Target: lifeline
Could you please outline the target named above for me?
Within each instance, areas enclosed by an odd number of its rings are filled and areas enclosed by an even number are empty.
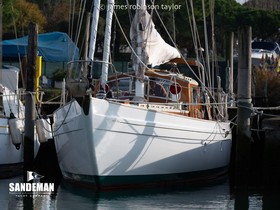
[[[54,183],[9,183],[9,191],[12,192],[18,192],[22,191],[26,192],[37,191],[48,191],[46,192],[54,191]]]

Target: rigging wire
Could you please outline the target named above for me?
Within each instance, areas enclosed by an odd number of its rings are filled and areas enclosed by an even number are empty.
[[[16,40],[17,44],[16,46],[17,48],[17,52],[19,64],[21,78],[22,80],[22,85],[25,90],[25,82],[23,72],[22,66],[22,62],[20,56],[19,44],[18,42],[17,29],[15,20],[14,15],[13,15],[12,16],[13,23],[14,29],[15,37],[17,41]],[[12,4],[12,14],[15,14],[14,13],[14,8]],[[23,48],[25,49],[25,54],[27,54],[26,49],[27,48]],[[1,54],[0,56],[2,56]]]
[[[198,60],[200,61],[199,57],[203,58],[203,56],[199,56],[202,52],[201,48],[202,47],[198,48],[198,44],[200,45],[199,33],[198,32],[196,22],[194,15],[194,11],[193,2],[192,0],[190,2],[190,7],[191,11],[190,13],[188,5],[187,0],[186,0],[186,4],[188,9],[188,13],[189,17],[190,25],[191,26],[193,30],[192,31],[193,42],[196,56],[196,60]],[[204,69],[199,67],[198,69],[199,79],[200,82],[205,85],[204,73]],[[203,61],[202,59],[202,63],[204,63]],[[197,75],[194,73],[193,71],[194,75]],[[199,50],[200,48],[200,52]],[[203,88],[204,90],[204,87]]]
[[[130,42],[125,34],[125,33],[122,27],[116,14],[114,10],[114,15],[118,24],[119,27],[124,37],[132,52],[140,62],[145,68],[150,69],[142,60],[137,54],[133,48]]]
[[[175,44],[176,42],[176,32],[175,17],[175,12],[173,7],[172,12],[172,18],[173,22],[172,20],[173,24],[173,37]],[[174,0],[173,1],[173,6],[174,4]]]
[[[165,30],[171,41],[176,48],[179,52],[182,58],[191,71],[201,84],[202,88],[203,88],[203,92],[206,91],[209,93],[214,102],[216,102],[216,99],[215,98],[211,91],[205,84],[196,74],[189,64],[187,62],[177,47],[176,44],[172,38],[166,27],[163,22],[156,8],[157,7],[153,7],[157,15]],[[127,37],[124,32],[116,14],[114,10],[114,15],[122,33],[124,35],[125,39],[132,51],[132,52],[146,68],[149,69],[147,65],[141,60],[132,47]],[[202,63],[198,61],[198,68],[199,66],[202,70],[203,73],[204,71],[204,69]],[[217,105],[214,105],[214,108],[218,110],[218,113],[220,113],[219,108]],[[193,21],[193,22],[194,24],[194,29],[196,25],[195,21]],[[154,2],[155,1],[151,0],[151,3],[154,4]],[[195,31],[197,32],[195,32],[198,36],[198,32],[196,29]],[[198,39],[196,43],[197,43],[200,43]],[[198,51],[198,47],[197,47],[196,47],[197,53]],[[196,46],[198,45],[196,44]],[[214,103],[216,104],[218,103]]]
[[[163,22],[156,8],[155,7],[155,11],[166,32],[172,43],[176,48],[179,52],[181,56],[181,57],[191,71],[201,84],[203,92],[206,91],[209,93],[214,102],[216,102],[216,100],[211,90],[206,86],[204,81],[203,80],[203,74],[202,76],[202,80],[199,78],[183,56],[182,54],[177,47],[176,44],[172,38],[166,27]],[[202,63],[198,60],[198,65],[202,70],[202,72],[204,72],[204,68]],[[216,104],[214,107],[220,113],[219,109]],[[198,31],[196,30],[197,35],[198,35]],[[198,43],[200,43],[198,38]],[[198,53],[198,48],[197,51]],[[194,25],[196,25],[195,23]]]
[[[83,11],[84,7],[83,6],[85,2],[84,0],[80,0],[79,12],[77,22],[77,27],[78,29],[76,30],[75,39],[75,43],[78,44],[80,28],[81,28],[83,17]]]
[[[208,84],[211,90],[212,87],[213,88],[212,84],[211,84],[210,67],[209,51],[208,42],[208,37],[206,21],[205,7],[204,0],[202,0],[202,8],[203,14],[204,30],[205,46],[206,63],[206,70],[208,74],[206,74],[208,80]]]
[[[195,76],[199,81],[200,82],[201,82],[203,87],[207,88],[203,82],[201,80],[196,74],[189,64],[187,62],[179,50],[176,44],[172,38],[165,25],[158,12],[156,8],[155,7],[155,11],[158,17],[166,32],[172,43],[179,52],[181,56],[181,57],[184,61],[186,64],[190,69]],[[201,63],[198,61],[200,65],[200,67],[202,67]]]
[[[212,83],[213,88],[214,86],[214,76],[215,78],[214,74],[216,69],[215,66],[218,66],[217,63],[214,62],[217,61],[216,54],[215,34],[214,21],[215,23],[214,16],[214,10],[215,0],[210,0],[210,5],[209,3],[210,10],[209,8],[210,12],[211,29],[212,35],[211,34],[212,44],[212,77],[211,75]]]
[[[71,31],[70,34],[71,32],[70,36],[73,41],[73,34],[74,26],[75,12],[75,8],[76,0],[74,0],[72,7],[72,16],[71,21],[72,19],[71,23],[72,21],[71,26]]]
[[[80,5],[80,9],[78,21],[78,30],[76,30],[76,38],[75,42],[77,46],[78,44],[80,35],[82,23],[83,23],[83,19],[85,11],[86,1],[87,0],[81,0]],[[72,59],[73,60],[74,60],[75,54],[73,54]]]
[[[131,8],[128,0],[126,0],[126,4],[128,5],[128,14],[130,22],[130,26],[131,24],[133,19],[131,9],[129,8]]]
[[[71,39],[72,39],[71,24],[71,14],[72,0],[70,0],[69,5],[69,9],[68,20],[69,18],[68,25],[68,34]]]
[[[197,43],[196,38],[195,32],[194,31],[196,27],[195,28],[196,23],[195,25],[195,21],[194,19],[194,24],[191,24],[192,21],[191,19],[192,15],[190,14],[190,10],[189,6],[187,2],[187,0],[186,1],[186,5],[188,16],[187,14],[189,22],[190,24],[189,24],[192,36],[191,36],[193,40],[195,50],[197,48],[195,43]],[[202,79],[201,74],[201,73],[198,69],[199,78]]]

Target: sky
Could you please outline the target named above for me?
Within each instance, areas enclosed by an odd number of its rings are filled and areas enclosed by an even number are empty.
[[[246,0],[235,0],[239,3],[242,4],[246,2]]]

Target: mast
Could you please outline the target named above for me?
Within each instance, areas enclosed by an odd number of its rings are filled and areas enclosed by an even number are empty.
[[[84,55],[84,60],[87,61],[88,59],[89,52],[88,54],[89,46],[89,37],[90,25],[90,21],[91,15],[88,11],[86,21],[86,27],[85,40]],[[86,71],[88,63],[87,65],[86,61],[84,64],[84,69],[86,69],[82,71],[83,75],[83,77],[85,77],[86,78],[88,73],[90,73]]]
[[[139,8],[137,13],[136,13],[139,25],[138,23],[137,28],[137,44],[136,51],[137,57],[136,62],[134,65],[134,69],[136,73],[136,77],[135,90],[135,94],[136,98],[143,99],[144,99],[144,85],[143,81],[144,77],[144,64],[143,66],[144,58],[143,52],[144,46],[144,42],[143,37],[144,31],[142,27],[141,29],[141,20],[142,16],[144,13],[144,9],[146,6],[146,1],[144,0],[137,0],[137,8]]]
[[[103,59],[102,59],[104,62],[102,66],[102,70],[101,83],[102,87],[104,88],[107,82],[108,75],[109,59],[110,51],[111,33],[112,24],[114,5],[114,0],[108,0],[107,3],[106,23],[104,42],[103,55]]]
[[[86,25],[85,40],[84,55],[84,60],[87,60],[88,58],[89,52],[88,54],[89,46],[89,38],[90,22],[91,15],[88,11],[86,21]]]
[[[99,18],[100,8],[100,0],[94,0],[94,8],[92,16],[91,32],[90,41],[89,50],[89,54],[88,56],[91,61],[95,60],[94,59],[94,55],[96,42],[97,32]]]

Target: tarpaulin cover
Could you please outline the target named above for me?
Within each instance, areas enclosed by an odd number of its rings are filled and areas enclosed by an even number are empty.
[[[51,62],[67,62],[73,60],[79,60],[79,50],[66,33],[58,32],[50,32],[52,33],[38,34],[38,55],[42,57],[44,61]],[[28,49],[28,36],[16,39],[7,40],[1,41],[3,57],[17,57],[20,55],[21,57],[27,55]]]

